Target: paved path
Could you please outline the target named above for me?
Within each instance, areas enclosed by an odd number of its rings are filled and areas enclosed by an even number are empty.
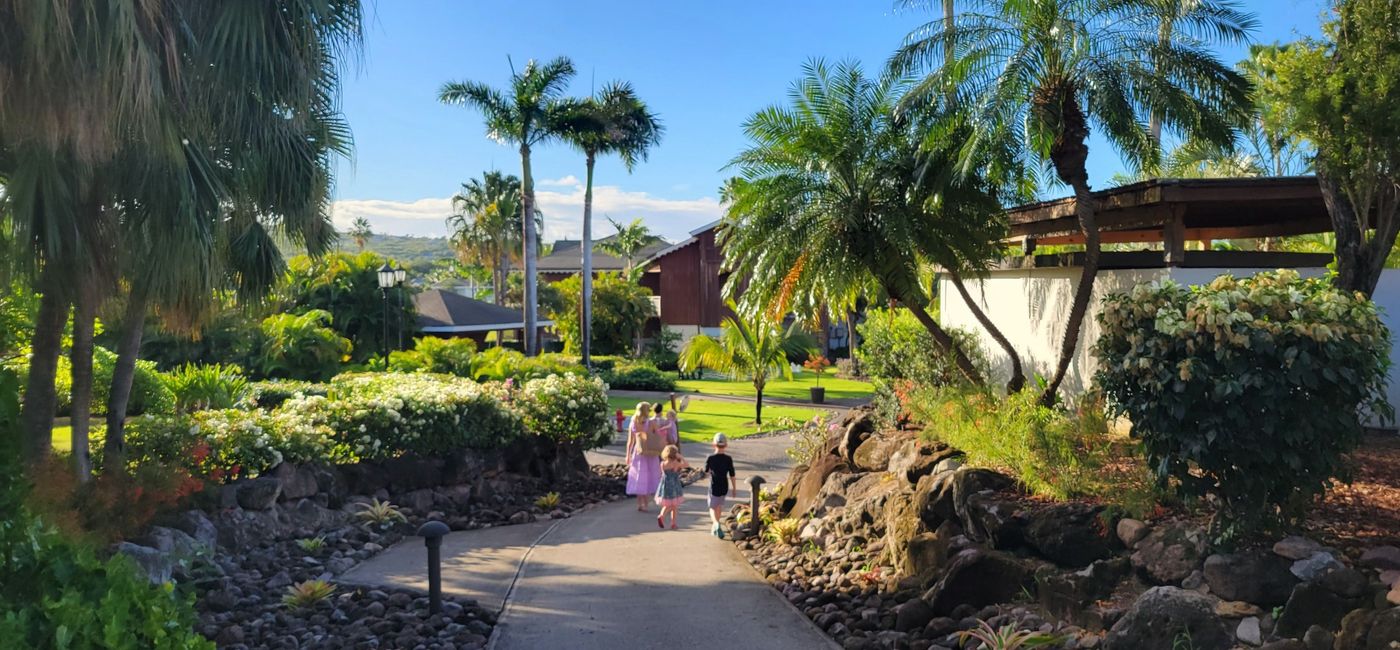
[[[871,397],[855,398],[827,398],[823,404],[813,404],[808,400],[764,395],[764,406],[771,405],[801,407],[842,411],[851,408],[861,406],[871,401]],[[640,400],[665,402],[669,397],[669,392],[616,389],[609,391],[609,397],[621,397]],[[720,394],[677,391],[678,399],[682,396],[688,396],[694,399],[717,401],[753,403],[754,398],[750,396],[724,395]]]
[[[649,514],[637,513],[634,500],[611,503],[564,520],[451,534],[444,541],[444,591],[473,598],[491,608],[509,591],[510,595],[492,643],[497,650],[548,648],[619,650],[626,648],[768,648],[790,650],[837,647],[761,579],[732,544],[712,538],[705,509],[705,484],[691,485],[680,515],[680,530],[657,529],[654,503]],[[410,538],[346,574],[344,580],[366,584],[387,584],[421,589],[425,553],[419,540]],[[741,483],[740,498],[749,496],[744,479],[756,472],[775,482],[785,475],[787,437],[737,439],[731,444]],[[591,463],[620,462],[622,448],[613,446],[589,454]],[[687,450],[692,463],[702,462],[707,450],[692,443]],[[510,592],[510,578],[519,566],[519,578]]]

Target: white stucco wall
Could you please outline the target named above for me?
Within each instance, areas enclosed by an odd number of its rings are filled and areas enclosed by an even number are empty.
[[[1036,268],[992,271],[985,280],[968,280],[967,286],[974,299],[1017,349],[1027,378],[1051,376],[1057,360],[1065,323],[1080,273],[1080,268]],[[1103,270],[1098,274],[1090,308],[1081,331],[1074,359],[1062,385],[1067,394],[1081,393],[1092,380],[1095,364],[1090,349],[1101,333],[1096,318],[1102,297],[1108,293],[1126,290],[1137,284],[1169,277],[1182,284],[1203,284],[1226,272],[1242,278],[1264,270],[1254,268],[1166,268],[1160,269]],[[1009,358],[981,326],[948,280],[941,277],[939,281],[940,319],[943,324],[973,332],[988,358],[996,383],[1004,383],[1010,372]],[[1400,270],[1386,270],[1373,297],[1382,311],[1382,319],[1392,333],[1392,342],[1400,328]],[[1400,341],[1392,346],[1389,400],[1400,412]],[[1325,274],[1324,268],[1296,268],[1305,278]]]

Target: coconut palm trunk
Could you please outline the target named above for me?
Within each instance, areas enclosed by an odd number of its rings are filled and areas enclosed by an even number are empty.
[[[960,275],[951,269],[948,273],[951,282],[976,319],[1006,353],[1011,364],[1011,372],[1006,387],[1007,394],[1014,394],[1024,389],[1025,379],[1020,358],[1015,348],[999,329],[974,300]]]
[[[930,332],[936,343],[944,353],[952,355],[959,370],[970,383],[978,385],[986,382],[975,365],[947,331],[942,328],[927,312],[922,306],[914,302],[904,301],[905,305],[922,325]]]
[[[85,482],[91,478],[91,465],[89,443],[93,388],[93,369],[94,333],[98,298],[92,286],[82,286],[75,293],[72,338],[70,353],[71,379],[71,451],[74,470],[80,482]]]
[[[22,448],[24,458],[29,464],[42,460],[50,454],[52,446],[51,438],[57,399],[55,383],[64,327],[68,316],[69,304],[67,296],[59,289],[55,271],[49,267],[44,270],[40,284],[42,291],[32,339],[28,381],[25,391],[21,417],[24,433]]]
[[[1056,369],[1040,400],[1042,404],[1051,405],[1057,400],[1057,393],[1075,353],[1082,325],[1090,303],[1098,270],[1100,254],[1100,237],[1096,219],[1096,206],[1088,183],[1086,166],[1088,129],[1085,117],[1075,99],[1067,98],[1062,101],[1063,131],[1051,150],[1051,160],[1061,181],[1073,188],[1075,199],[1075,212],[1086,243],[1081,273],[1075,292],[1062,340]]]
[[[580,353],[582,364],[586,367],[590,367],[591,339],[592,296],[593,275],[592,270],[592,230],[591,226],[594,171],[597,153],[591,150],[586,153],[586,178],[581,243],[581,266]]]
[[[523,319],[525,330],[523,334],[524,353],[528,356],[538,355],[537,324],[537,287],[536,262],[537,236],[534,217],[535,202],[529,145],[521,144],[520,151],[522,166],[522,184],[523,258],[524,275],[522,284],[523,288]]]
[[[128,299],[122,322],[106,415],[106,430],[104,448],[104,475],[114,475],[124,471],[125,461],[124,425],[133,384],[136,365],[142,341],[147,311],[147,298],[143,291],[133,290]]]

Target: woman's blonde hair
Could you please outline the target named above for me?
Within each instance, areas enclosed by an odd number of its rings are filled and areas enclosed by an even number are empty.
[[[636,406],[634,413],[635,417],[642,417],[645,411],[649,413],[651,408],[651,404],[647,402],[639,402]]]
[[[667,445],[663,450],[661,456],[662,460],[665,461],[682,460],[682,455],[677,445]]]

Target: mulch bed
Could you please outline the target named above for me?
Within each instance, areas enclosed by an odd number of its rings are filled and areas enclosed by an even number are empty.
[[[1359,450],[1351,456],[1356,466],[1351,484],[1337,483],[1308,517],[1304,528],[1325,542],[1351,552],[1361,548],[1382,545],[1400,545],[1400,435],[1389,433],[1373,433],[1367,435]]]

